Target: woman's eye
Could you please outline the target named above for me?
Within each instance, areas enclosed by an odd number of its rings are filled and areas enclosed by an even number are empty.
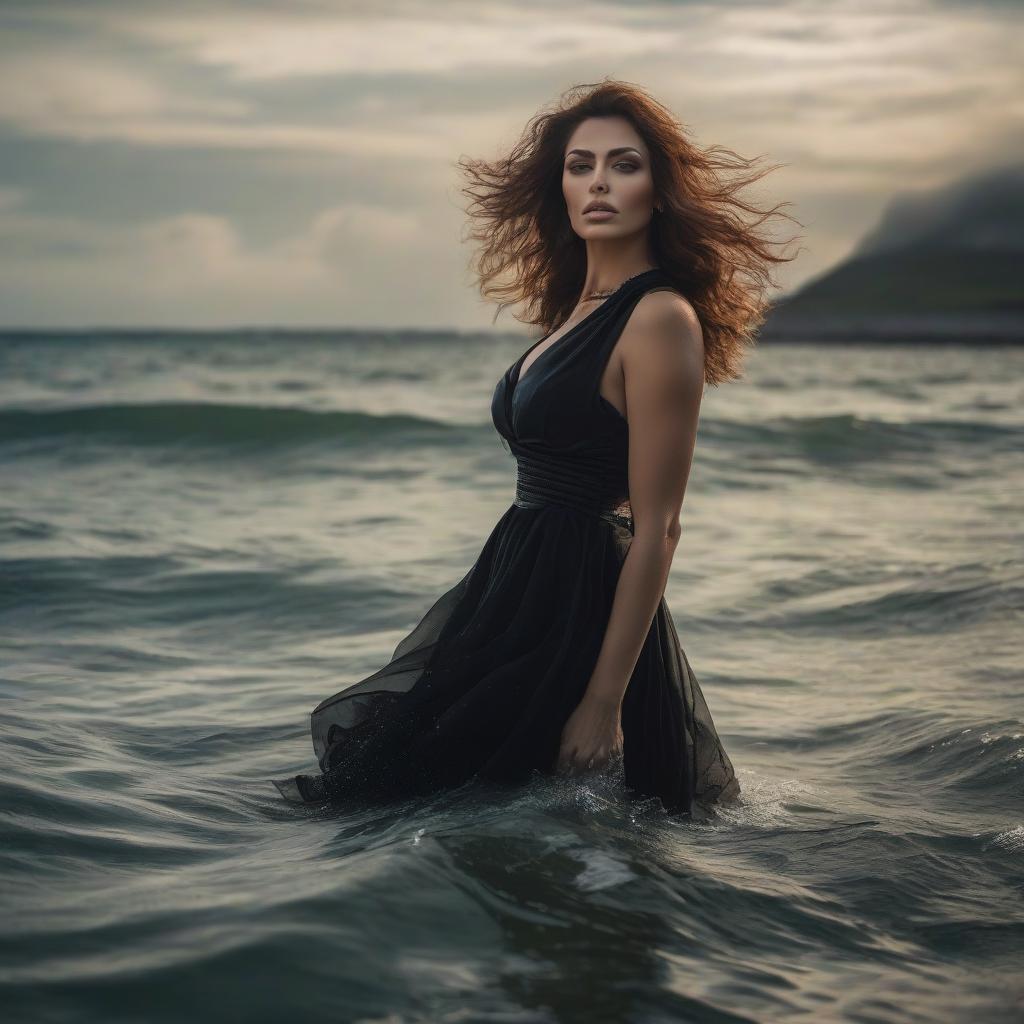
[[[627,168],[630,172],[637,170],[637,166],[627,161],[621,161],[614,165],[616,168]],[[582,168],[588,167],[589,165],[582,163],[578,163],[569,166],[569,171],[574,172]]]

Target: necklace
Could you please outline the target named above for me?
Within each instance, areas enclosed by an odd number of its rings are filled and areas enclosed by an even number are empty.
[[[580,300],[580,304],[592,301],[596,299],[604,299],[614,294],[631,280],[650,270],[655,268],[648,268],[648,269],[637,273],[626,279],[615,288],[600,292],[593,292],[585,296]]]

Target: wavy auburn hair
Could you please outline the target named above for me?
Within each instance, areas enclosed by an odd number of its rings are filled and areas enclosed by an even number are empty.
[[[655,196],[663,208],[649,222],[654,259],[694,308],[702,327],[705,352],[705,382],[713,386],[739,377],[745,348],[754,345],[756,333],[772,304],[764,295],[772,283],[770,265],[795,259],[773,254],[774,244],[755,230],[771,216],[793,217],[778,212],[787,202],[763,211],[737,197],[737,193],[776,167],[726,177],[722,171],[748,171],[755,163],[718,144],[703,150],[687,139],[685,126],[639,86],[606,78],[601,83],[575,86],[563,94],[559,104],[534,116],[509,154],[492,162],[461,157],[457,165],[470,181],[460,191],[469,198],[470,240],[483,243],[472,262],[482,296],[500,301],[494,318],[507,306],[527,299],[526,314],[515,319],[540,326],[546,335],[566,321],[576,307],[586,276],[586,245],[571,227],[562,187],[564,152],[573,131],[585,118],[621,116],[629,120],[648,147]]]

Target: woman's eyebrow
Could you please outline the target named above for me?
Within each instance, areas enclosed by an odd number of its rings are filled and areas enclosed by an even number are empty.
[[[642,154],[634,147],[627,146],[610,149],[607,156],[612,156],[627,152],[633,152],[642,157]],[[592,151],[584,149],[573,149],[566,154],[566,158],[571,155],[576,154],[591,157],[596,156]]]

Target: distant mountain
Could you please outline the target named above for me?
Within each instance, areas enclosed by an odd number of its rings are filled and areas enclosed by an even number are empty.
[[[839,265],[777,302],[761,332],[762,339],[869,340],[873,338],[920,340],[956,339],[1024,342],[1024,166],[1015,166],[979,175],[933,192],[893,198],[876,228],[860,242],[855,252]]]

